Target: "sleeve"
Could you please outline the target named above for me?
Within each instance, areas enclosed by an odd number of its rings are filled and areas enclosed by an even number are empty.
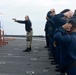
[[[52,28],[52,33],[53,35],[57,27],[56,23],[52,20],[54,19],[49,19],[48,21],[50,24]]]
[[[50,10],[47,14],[47,16],[50,20],[53,16],[51,15],[51,11]]]
[[[67,34],[66,30],[64,30],[61,26],[58,30],[57,28],[56,30],[53,37],[55,41],[56,41],[61,44],[65,44],[66,45],[68,43],[70,43],[71,39],[70,35]]]
[[[65,14],[60,13],[60,14],[55,15],[53,18],[54,21],[64,24],[66,23],[66,20],[63,19],[64,15]]]
[[[27,23],[26,22],[26,21],[17,20],[16,22],[23,24]]]

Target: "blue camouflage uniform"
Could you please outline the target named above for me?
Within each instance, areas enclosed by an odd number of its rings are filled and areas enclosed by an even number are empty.
[[[67,75],[76,75],[76,32],[73,32],[69,35],[61,26],[58,30],[57,28],[54,35],[55,42],[56,41],[61,44],[62,48],[62,55],[63,57],[62,58],[63,62],[63,66],[66,73],[67,71]],[[65,67],[73,64],[75,65],[71,66],[67,69]]]
[[[56,29],[65,24],[66,22],[67,21],[63,19],[64,15],[65,14],[61,13],[56,15],[50,20],[49,21],[52,26],[52,37],[53,37],[54,34]],[[52,38],[51,49],[55,60],[57,64],[60,64],[60,55],[61,45],[57,43],[55,42],[53,38]],[[56,45],[54,44],[56,43]],[[53,47],[53,45],[54,45],[54,46]]]
[[[49,48],[50,42],[49,43],[51,29],[51,25],[48,20],[52,18],[54,16],[50,14],[52,13],[51,12],[50,10],[47,14],[48,19],[47,20],[45,26],[45,34],[47,47]]]

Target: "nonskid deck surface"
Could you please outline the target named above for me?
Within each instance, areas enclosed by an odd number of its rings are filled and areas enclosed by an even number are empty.
[[[44,48],[45,44],[45,39],[43,38],[33,38],[32,47],[32,51],[30,52],[23,52],[23,51],[26,47],[26,39],[24,38],[16,38],[15,36],[15,40],[11,40],[7,42],[9,43],[1,48],[0,49],[0,75],[54,75],[59,74],[55,72],[55,66],[53,65],[51,65],[51,60],[47,59],[49,58],[48,54],[48,50]]]

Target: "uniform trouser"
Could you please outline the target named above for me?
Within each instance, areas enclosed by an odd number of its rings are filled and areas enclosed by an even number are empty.
[[[46,44],[47,47],[49,47],[49,37],[47,32],[45,32]]]
[[[76,75],[76,67],[72,68],[66,71],[67,75]]]
[[[27,32],[26,37],[27,46],[25,47],[30,48],[31,48],[32,41],[33,31],[32,30],[29,32]]]

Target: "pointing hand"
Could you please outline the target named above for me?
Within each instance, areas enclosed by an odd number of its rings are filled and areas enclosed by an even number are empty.
[[[14,20],[16,22],[17,21],[16,18],[11,19]]]

